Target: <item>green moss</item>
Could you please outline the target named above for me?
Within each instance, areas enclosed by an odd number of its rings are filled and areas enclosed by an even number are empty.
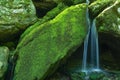
[[[68,6],[78,4],[85,2],[85,0],[60,0],[67,5],[70,5]]]
[[[96,21],[98,28],[99,32],[105,32],[109,33],[110,32],[111,33],[112,31],[112,34],[116,34],[116,35],[120,34],[119,31],[120,31],[119,28],[120,22],[119,24],[120,15],[119,17],[119,12],[116,10],[119,8],[120,2],[119,0],[117,3],[115,3],[111,6],[106,9],[99,14],[96,19],[97,19],[97,23]]]
[[[82,3],[86,1],[84,0],[73,0],[74,4]]]
[[[68,5],[67,7],[64,3],[60,3],[57,5],[58,6],[54,8],[46,14],[43,18],[43,19],[48,20],[52,19],[65,9],[68,7]]]
[[[55,17],[61,12],[69,6],[64,5],[66,4],[60,3],[59,3],[57,7],[56,7],[50,11],[41,19],[38,19],[40,20],[33,25],[29,27],[31,28],[28,29],[22,34],[21,39],[33,29],[37,27],[39,26],[37,25],[40,25],[54,18]]]
[[[94,18],[98,15],[106,8],[112,5],[115,1],[116,0],[97,0],[95,1],[89,5],[90,13],[91,13],[91,17]]]
[[[37,20],[35,8],[31,0],[21,0],[23,1],[17,0],[19,1],[15,0],[10,0],[12,1],[5,0],[1,0],[0,3],[1,8],[0,15],[1,16],[0,19],[0,42],[5,42],[13,40],[15,40],[18,35],[30,25],[34,23]]]
[[[15,72],[14,80],[32,80],[36,79],[40,80],[44,80],[45,77],[54,71],[54,67],[56,67],[56,64],[54,63],[60,64],[58,63],[72,52],[68,52],[71,51],[77,48],[83,41],[86,34],[86,17],[85,19],[86,13],[86,6],[85,4],[82,4],[74,6],[66,9],[52,20],[51,20],[48,22],[42,24],[31,30],[30,31],[26,36],[24,36],[18,45],[16,50],[16,54],[20,55],[19,56],[18,60],[16,65]],[[50,70],[51,69],[53,70]]]

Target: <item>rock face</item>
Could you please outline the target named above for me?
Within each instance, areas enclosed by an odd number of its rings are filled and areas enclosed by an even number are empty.
[[[89,5],[89,9],[91,14],[90,13],[92,19],[93,18],[94,18],[100,14],[103,10],[111,5],[116,1],[114,0],[97,0],[95,1]]]
[[[9,53],[9,49],[6,47],[0,47],[0,79],[3,78],[4,74],[7,69],[8,65],[8,61]]]
[[[42,24],[35,28],[30,31],[30,33],[25,35],[22,39],[18,45],[16,51],[17,56],[18,54],[18,59],[17,61],[15,70],[14,75],[14,80],[44,80],[44,78],[53,72],[57,67],[58,64],[68,56],[75,50],[80,46],[84,39],[86,34],[86,12],[86,4],[78,4],[80,5],[73,6],[66,9],[57,16],[52,20],[43,24]],[[29,29],[30,28],[26,29],[29,30]]]
[[[1,15],[0,20],[0,41],[4,42],[7,41],[8,41],[14,38],[22,31],[26,29],[26,27],[35,22],[37,18],[36,17],[36,12],[33,4],[31,0],[21,0],[23,1],[19,0],[20,1],[16,0],[11,0],[13,1],[5,0],[1,0],[0,3],[0,17]]]
[[[100,33],[101,32],[103,31],[107,33],[114,32],[112,34],[116,35],[114,36],[119,36],[120,32],[120,5],[119,7],[120,3],[120,2],[116,1],[112,6],[110,6],[107,8],[101,13],[99,13],[101,14],[97,16],[97,26],[100,28],[98,28]]]
[[[102,50],[103,51],[107,51],[103,53],[107,53],[106,52],[110,55],[112,56],[108,56],[109,59],[106,59],[107,60],[108,60],[108,63],[105,63],[106,65],[113,67],[113,69],[117,68],[113,65],[117,65],[115,66],[119,67],[118,69],[120,69],[120,64],[119,62],[120,54],[119,55],[120,51],[119,47],[120,45],[120,2],[119,0],[115,0],[117,1],[111,6],[110,6],[104,10],[97,16],[96,21],[96,25],[97,25],[100,36],[100,43],[102,47],[101,46]],[[103,62],[105,62],[105,61],[106,60],[104,59],[100,59],[104,61]],[[107,54],[102,54],[105,55]],[[103,56],[102,58],[104,58]],[[112,54],[109,54],[110,53]]]

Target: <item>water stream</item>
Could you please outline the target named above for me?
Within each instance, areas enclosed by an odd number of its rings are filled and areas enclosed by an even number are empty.
[[[92,20],[90,19],[89,14],[89,10],[87,7],[86,14],[87,24],[88,28],[88,32],[85,39],[84,44],[83,58],[82,67],[82,72],[85,72],[87,75],[88,72],[99,71],[100,71],[99,64],[99,51],[98,38],[98,34],[96,29],[95,20],[96,19]],[[86,3],[88,4],[91,2],[88,0],[86,0]]]

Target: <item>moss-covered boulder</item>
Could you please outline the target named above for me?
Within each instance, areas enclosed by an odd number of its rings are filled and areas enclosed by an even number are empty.
[[[7,41],[11,40],[17,37],[20,32],[26,29],[26,27],[35,22],[36,20],[36,12],[33,4],[31,0],[18,0],[20,1],[16,0],[1,0],[0,3],[0,41],[4,42]]]
[[[61,3],[57,5],[58,6],[54,8],[47,13],[44,17],[40,19],[33,25],[29,27],[29,30],[26,30],[22,35],[20,39],[21,39],[27,34],[30,32],[31,32],[31,30],[46,22],[47,22],[52,19],[54,18],[61,12],[65,9],[69,7],[67,6],[63,3]]]
[[[94,2],[89,5],[89,7],[91,18],[94,18],[98,15],[106,8],[112,5],[115,1],[116,0],[94,0]]]
[[[99,36],[101,48],[101,50],[103,54],[100,54],[104,56],[100,58],[103,58],[101,59],[102,65],[104,65],[110,68],[109,69],[111,69],[110,67],[112,67],[112,69],[114,69],[120,70],[120,65],[119,61],[120,55],[120,48],[119,50],[120,42],[120,1],[118,0],[116,0],[115,3],[114,3],[110,6],[104,10],[97,16],[96,21],[96,25],[98,29],[99,33],[100,36]],[[105,56],[107,57],[104,57]]]
[[[86,34],[86,12],[86,4],[78,4],[80,5],[73,6],[69,8],[66,9],[57,16],[54,19],[40,25],[35,25],[39,27],[32,29],[30,33],[25,35],[19,43],[15,52],[17,52],[14,54],[18,55],[18,59],[17,61],[15,70],[14,75],[14,80],[36,80],[36,79],[40,80],[44,80],[45,77],[51,74],[52,74],[59,64],[75,50],[79,47],[84,40],[84,38]],[[29,30],[29,29],[30,28],[26,29]]]
[[[101,11],[103,12],[99,14],[96,19],[97,20],[97,24],[99,31],[99,32],[103,32],[103,31],[107,33],[108,32],[109,33],[110,32],[114,32],[112,34],[116,35],[117,36],[118,35],[119,37],[120,32],[119,34],[120,26],[120,0],[119,2],[117,1],[111,6],[110,6],[103,11]]]
[[[9,53],[9,49],[7,47],[3,46],[4,47],[0,47],[0,80],[2,80],[5,73],[7,69],[8,65],[8,61]]]

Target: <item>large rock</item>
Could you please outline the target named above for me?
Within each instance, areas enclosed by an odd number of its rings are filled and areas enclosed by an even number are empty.
[[[0,80],[2,79],[7,69],[8,65],[8,61],[9,53],[9,49],[6,47],[0,47]]]
[[[29,27],[29,25],[34,23],[36,20],[36,11],[34,6],[31,0],[18,0],[20,1],[16,0],[1,0],[0,3],[0,17],[1,15],[0,20],[0,41],[4,42],[7,41],[8,41],[18,36],[18,35],[21,31],[25,30],[28,25]]]
[[[91,18],[95,18],[97,16],[106,8],[112,5],[115,1],[116,0],[93,0],[94,2],[89,5],[89,7]]]
[[[67,6],[63,3],[61,3],[57,5],[58,6],[54,8],[47,13],[43,18],[39,19],[39,21],[38,21],[33,25],[29,27],[29,30],[26,30],[22,35],[20,39],[21,39],[27,34],[30,32],[31,32],[31,30],[46,22],[47,22],[52,19],[54,18],[61,12],[65,9],[69,7]]]
[[[120,0],[119,2],[117,1],[111,6],[110,6],[103,11],[98,15],[96,19],[97,21],[97,25],[99,29],[99,32],[103,32],[103,31],[107,33],[108,31],[108,33],[113,32],[112,34],[116,35],[117,36],[118,35],[119,37],[120,32],[119,34],[120,26],[120,21],[119,23],[120,19],[120,5],[119,7],[120,3]]]
[[[16,55],[18,55],[18,59],[17,61],[15,70],[14,75],[14,80],[36,80],[36,79],[40,80],[44,80],[44,78],[52,73],[56,69],[60,62],[70,55],[70,53],[71,53],[79,47],[83,41],[86,34],[86,13],[86,4],[78,4],[80,5],[73,6],[71,7],[66,9],[57,16],[52,20],[48,22],[44,23],[33,29],[32,29],[30,33],[25,35],[20,42],[17,47],[16,51]],[[29,29],[30,28],[26,29],[29,30]]]
[[[116,2],[104,10],[98,15],[96,19],[96,23],[99,33],[100,36],[99,37],[101,46],[101,50],[103,54],[100,55],[104,55],[103,56],[101,60],[103,60],[102,63],[103,61],[104,65],[112,67],[112,69],[120,69],[120,65],[119,61],[120,55],[120,48],[119,50],[120,42],[120,1],[118,0],[116,0]],[[107,57],[104,57],[105,56]]]

